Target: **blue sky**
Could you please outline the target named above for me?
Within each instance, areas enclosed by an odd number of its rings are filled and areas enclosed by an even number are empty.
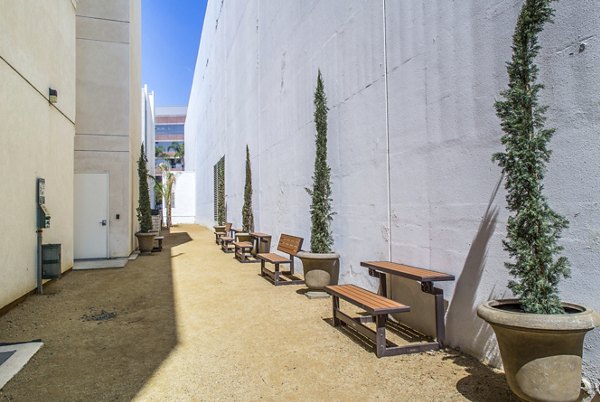
[[[142,5],[142,84],[147,84],[149,90],[155,92],[155,105],[159,107],[166,106],[187,106],[194,72],[200,36],[205,13],[207,0],[143,0]]]

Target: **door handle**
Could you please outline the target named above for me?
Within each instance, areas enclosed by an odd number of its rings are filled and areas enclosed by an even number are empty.
[[[102,226],[106,226],[107,224],[107,220],[103,220],[100,222]]]

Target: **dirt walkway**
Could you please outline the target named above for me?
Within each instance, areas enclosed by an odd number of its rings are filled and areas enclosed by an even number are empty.
[[[33,296],[0,318],[0,342],[42,339],[46,344],[22,371],[0,391],[0,401],[94,401],[161,400],[172,401],[195,400],[393,400],[397,401],[438,400],[513,401],[502,374],[490,370],[471,358],[452,352],[425,353],[377,359],[369,346],[362,345],[344,332],[332,327],[326,320],[331,317],[330,300],[310,300],[297,293],[299,286],[275,287],[259,276],[257,264],[239,264],[215,245],[212,231],[193,225],[182,225],[165,238],[165,250],[154,255],[141,257],[121,269],[73,272],[47,287],[43,296]]]

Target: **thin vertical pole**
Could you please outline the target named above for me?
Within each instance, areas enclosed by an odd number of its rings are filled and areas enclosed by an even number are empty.
[[[37,294],[43,294],[42,279],[42,236],[43,230],[39,227],[36,232],[37,234],[37,267],[36,271],[37,277]]]
[[[385,99],[385,116],[386,144],[387,148],[386,157],[387,179],[387,191],[388,223],[387,221],[388,229],[388,260],[392,262],[392,230],[391,181],[390,143],[389,116],[389,99],[388,76],[387,47],[387,34],[386,11],[386,0],[382,0],[383,22],[383,37],[384,77]]]

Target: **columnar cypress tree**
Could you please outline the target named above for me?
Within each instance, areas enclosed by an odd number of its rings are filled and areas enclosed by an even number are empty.
[[[244,203],[242,211],[242,224],[244,232],[254,232],[254,220],[252,208],[252,181],[249,148],[247,144],[246,149],[246,175],[244,193]]]
[[[217,198],[218,204],[217,209],[218,225],[224,225],[226,220],[225,190],[225,162],[224,157],[219,160],[217,167]]]
[[[140,232],[145,233],[149,232],[152,228],[152,224],[148,179],[147,160],[143,145],[142,143],[140,156],[138,160],[138,164],[137,168],[139,181],[139,191],[138,198],[137,217],[140,224]]]
[[[534,61],[539,51],[538,36],[546,22],[551,21],[554,11],[551,6],[552,0],[525,0],[513,36],[513,53],[511,62],[507,63],[509,82],[508,89],[500,93],[504,99],[495,103],[496,112],[500,119],[504,134],[501,140],[506,151],[494,154],[492,159],[497,162],[506,176],[507,208],[512,212],[507,225],[507,238],[503,243],[513,262],[504,264],[515,279],[509,282],[509,287],[520,300],[523,311],[533,313],[552,314],[563,313],[558,293],[558,284],[561,277],[569,277],[569,263],[565,257],[557,257],[562,248],[558,243],[562,229],[568,227],[568,221],[550,208],[544,195],[542,182],[551,153],[547,146],[555,130],[544,128],[546,106],[539,105],[539,92],[544,86],[537,82],[538,68]]]
[[[330,171],[327,161],[327,114],[328,110],[326,96],[324,92],[324,86],[320,70],[319,69],[314,99],[315,108],[314,117],[316,128],[316,154],[313,179],[313,190],[306,188],[306,191],[312,196],[312,203],[310,208],[311,214],[311,252],[316,253],[330,253],[333,242],[332,234],[330,228],[333,214],[331,204],[332,199],[331,194]]]

